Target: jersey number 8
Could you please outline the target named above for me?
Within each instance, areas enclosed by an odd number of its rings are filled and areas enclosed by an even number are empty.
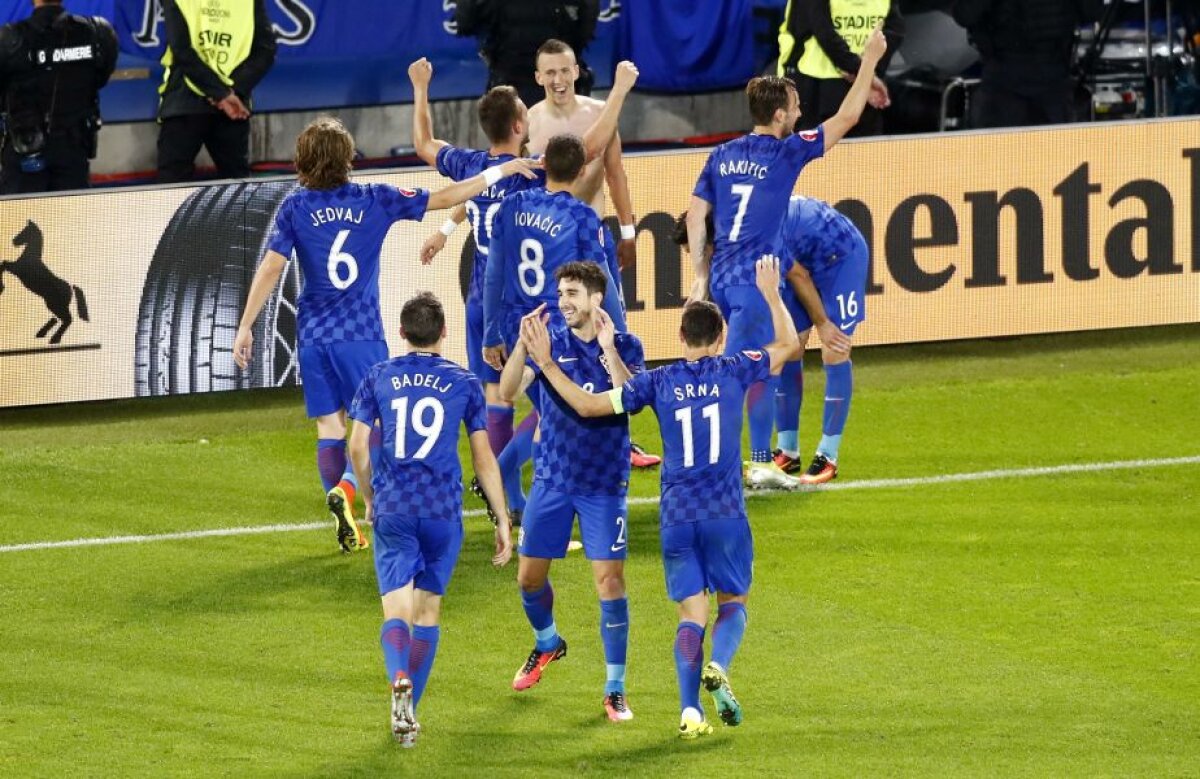
[[[518,280],[525,294],[531,297],[536,297],[540,295],[545,287],[544,252],[542,245],[535,239],[527,238],[522,240],[519,251],[520,255],[520,261],[517,267],[518,274]]]

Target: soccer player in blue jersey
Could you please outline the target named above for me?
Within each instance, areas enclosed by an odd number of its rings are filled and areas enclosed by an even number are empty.
[[[391,725],[393,733],[403,746],[413,746],[420,729],[415,714],[431,671],[440,636],[440,610],[463,540],[461,470],[457,451],[460,425],[467,429],[475,473],[500,519],[496,528],[494,565],[505,565],[511,557],[512,547],[498,466],[486,438],[483,389],[473,374],[439,355],[446,333],[443,306],[431,293],[417,294],[401,310],[401,335],[409,344],[409,354],[376,365],[368,371],[353,400],[349,414],[354,423],[349,445],[353,464],[360,481],[367,517],[374,517],[375,565],[384,616],[381,644],[392,694]],[[377,423],[382,430],[383,450],[377,458],[371,456],[370,439]]]
[[[792,293],[784,296],[804,347],[814,326],[821,339],[823,364],[826,376],[822,436],[810,466],[799,479],[806,484],[822,484],[837,477],[839,447],[849,411],[853,386],[850,356],[853,334],[866,315],[865,300],[869,253],[865,239],[851,220],[823,201],[795,195],[790,199],[783,229],[784,259],[795,262],[788,275]],[[775,464],[786,473],[796,473],[804,466],[799,457],[798,426],[803,391],[802,348],[800,358],[786,365],[781,376],[776,410],[779,447],[774,456]]]
[[[484,283],[484,359],[498,370],[519,337],[520,318],[545,303],[555,329],[565,327],[556,302],[555,271],[561,266],[577,260],[590,260],[601,264],[610,282],[602,303],[620,332],[626,329],[618,288],[609,269],[613,238],[594,210],[573,195],[572,188],[583,174],[586,157],[584,143],[575,135],[559,135],[551,139],[542,160],[547,176],[547,188],[522,191],[505,198],[493,221],[491,242]],[[510,457],[510,450],[522,443],[515,437],[500,457],[511,510],[523,513],[526,502],[521,490],[520,468],[524,458]],[[529,394],[539,412],[536,386]]]
[[[753,543],[742,488],[740,443],[744,397],[750,386],[778,373],[799,347],[795,328],[779,294],[779,263],[775,257],[762,257],[756,264],[756,285],[769,305],[774,340],[761,350],[748,350],[721,357],[726,342],[724,322],[715,304],[693,300],[685,306],[680,333],[685,360],[632,376],[623,386],[605,393],[590,392],[573,381],[554,357],[549,333],[541,321],[533,317],[522,322],[522,343],[554,391],[584,418],[631,413],[649,405],[658,417],[664,448],[660,509],[661,543],[668,596],[678,604],[679,621],[674,649],[681,700],[680,737],[691,739],[712,732],[698,700],[701,685],[711,693],[720,719],[727,725],[740,725],[744,713],[729,684],[729,670],[746,628],[746,605],[752,578]],[[715,593],[718,609],[713,629],[711,662],[703,664],[703,641],[710,610],[710,593]]]
[[[505,195],[546,184],[544,175],[532,181],[514,175],[466,202],[463,214],[471,223],[475,245],[474,263],[466,301],[468,366],[483,381],[488,405],[488,430],[493,452],[501,457],[501,467],[515,512],[512,521],[518,525],[525,498],[521,491],[521,468],[530,456],[538,418],[536,410],[520,423],[514,445],[505,450],[514,437],[514,407],[498,397],[498,371],[483,361],[483,284],[495,216]],[[478,103],[479,122],[492,145],[486,150],[460,149],[434,137],[428,96],[433,67],[424,57],[410,65],[409,74],[414,90],[413,144],[420,158],[454,181],[469,178],[487,168],[518,156],[527,137],[528,111],[512,87],[501,86],[490,89]],[[625,98],[639,75],[633,63],[623,62],[617,65],[611,97],[583,136],[586,157],[590,160],[605,152],[616,132],[617,120]],[[457,211],[422,248],[422,262],[429,263],[442,247],[461,219]],[[478,493],[477,483],[472,481],[472,489]]]
[[[354,152],[353,136],[334,118],[320,118],[309,124],[297,139],[296,164],[300,186],[280,204],[267,244],[267,250],[253,278],[234,344],[235,361],[244,370],[250,362],[253,343],[252,327],[291,256],[295,255],[302,271],[303,286],[298,302],[298,362],[308,416],[316,420],[318,469],[335,523],[338,542],[344,552],[365,548],[369,545],[352,513],[356,480],[346,461],[344,414],[369,367],[388,358],[379,305],[380,251],[391,225],[400,220],[420,220],[427,210],[449,208],[514,174],[534,177],[528,161],[514,159],[474,177],[436,192],[400,189],[384,184],[359,185],[349,180]]]
[[[553,614],[554,592],[548,577],[552,560],[565,556],[577,515],[585,554],[591,563],[600,605],[600,631],[607,666],[603,705],[610,721],[624,721],[634,717],[626,698],[625,675],[630,616],[623,577],[628,541],[626,499],[631,462],[623,454],[629,446],[629,427],[626,415],[601,419],[583,419],[550,388],[542,393],[541,443],[535,463],[535,475],[519,536],[518,580],[525,612],[535,634],[535,646],[511,683],[516,690],[525,690],[539,682],[546,666],[567,654],[567,642],[558,634]],[[615,331],[611,320],[600,306],[611,279],[600,264],[593,262],[572,262],[557,268],[558,309],[567,327],[550,331],[550,352],[557,368],[586,389],[600,392],[619,386],[644,369],[643,346],[635,335]],[[501,393],[513,398],[535,371],[526,364],[525,348],[518,339],[501,376]],[[542,305],[526,316],[530,319],[549,319]],[[580,451],[600,453],[600,457],[579,457]]]
[[[694,190],[688,214],[688,236],[696,277],[690,299],[704,299],[709,291],[729,324],[726,354],[762,347],[771,337],[771,317],[763,299],[754,286],[754,261],[763,254],[780,254],[780,233],[788,200],[800,172],[809,162],[824,155],[858,122],[869,96],[875,67],[886,50],[886,41],[878,28],[873,31],[862,54],[860,70],[838,113],[812,131],[792,132],[801,113],[796,88],[788,79],[761,76],[750,81],[746,90],[754,126],[750,134],[718,146],[709,157]],[[774,401],[778,378],[754,385],[747,397],[751,452],[750,485],[756,487],[792,486],[792,480],[773,463],[770,442],[774,421]],[[702,261],[706,239],[705,218],[712,210],[716,234],[711,267]]]

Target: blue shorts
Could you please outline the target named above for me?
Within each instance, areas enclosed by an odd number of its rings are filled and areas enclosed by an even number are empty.
[[[585,496],[571,495],[546,488],[543,482],[535,480],[531,488],[518,537],[518,551],[522,556],[549,559],[565,558],[576,514],[579,518],[580,533],[586,557],[590,560],[624,560],[627,556],[628,533],[627,528],[626,496]]]
[[[748,349],[761,349],[774,340],[774,331],[770,310],[763,296],[756,286],[748,285],[736,285],[713,290],[712,295],[727,323],[728,331],[724,355],[733,355]]]
[[[334,413],[342,409],[349,409],[362,380],[371,367],[388,359],[389,355],[386,341],[355,341],[300,347],[298,351],[299,369],[308,418],[314,418]]]
[[[865,243],[861,243],[861,250],[845,256],[838,262],[813,275],[813,280],[828,318],[848,335],[852,335],[860,323],[865,320],[866,287],[868,268],[868,255]],[[799,300],[789,288],[783,298],[799,333],[812,328],[813,322]]]
[[[461,521],[438,519],[423,519],[399,514],[377,515],[374,521],[374,559],[380,595],[402,588],[411,581],[415,588],[441,595],[445,593],[462,546],[464,530]]]
[[[498,384],[500,379],[500,373],[485,362],[482,356],[484,323],[483,302],[469,299],[466,303],[466,316],[467,320],[466,343],[468,362],[468,368],[483,384]]]
[[[749,592],[752,580],[753,542],[748,520],[743,518],[678,523],[661,528],[661,545],[667,591],[671,600],[678,602],[705,591],[744,595]]]

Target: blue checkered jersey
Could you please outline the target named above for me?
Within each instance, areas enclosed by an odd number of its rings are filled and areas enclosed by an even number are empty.
[[[461,520],[462,488],[458,449],[458,427],[465,424],[468,434],[486,429],[486,405],[480,381],[466,369],[434,353],[416,352],[380,363],[370,370],[359,387],[349,413],[351,418],[370,426],[379,419],[382,429],[382,456],[375,461],[372,485],[375,493],[374,510],[377,514],[404,514],[428,519]]]
[[[592,208],[565,191],[553,192],[538,188],[515,193],[504,199],[494,221],[485,278],[484,303],[484,346],[495,346],[504,341],[505,327],[514,327],[517,320],[544,302],[551,316],[550,329],[566,329],[557,305],[558,292],[554,274],[559,267],[573,261],[588,260],[596,262],[606,269],[608,283],[603,306],[620,332],[626,329],[618,290],[609,268],[607,247],[614,246],[612,235]]]
[[[658,417],[664,451],[661,472],[660,520],[663,527],[685,522],[745,517],[741,449],[742,417],[746,390],[751,384],[768,379],[770,371],[769,357],[763,351],[744,351],[735,355],[676,362],[632,377],[614,397],[614,405],[631,414],[649,405]]]
[[[813,274],[820,274],[849,254],[865,249],[865,241],[861,233],[850,219],[825,202],[817,199],[794,195],[789,202],[784,224],[783,241],[785,262],[798,262]]]
[[[298,302],[298,346],[354,341],[385,341],[379,303],[379,274],[381,246],[392,224],[400,220],[420,220],[424,216],[430,194],[425,190],[406,190],[383,184],[362,185],[351,182],[331,190],[297,189],[284,199],[276,215],[274,227],[268,239],[267,248],[289,258],[294,251],[302,272],[303,286]]]
[[[545,187],[545,172],[537,169],[538,176],[531,180],[519,175],[513,175],[503,179],[466,203],[467,216],[472,230],[476,248],[471,278],[468,289],[468,301],[482,301],[485,268],[492,234],[493,222],[502,200],[509,194],[534,187]],[[510,154],[492,155],[486,151],[467,149],[447,145],[438,150],[435,166],[440,174],[455,181],[462,181],[480,174],[488,168],[503,164],[515,158]]]
[[[630,441],[628,419],[625,414],[588,418],[581,417],[555,392],[549,382],[539,375],[546,401],[542,403],[541,436],[535,464],[535,478],[554,490],[580,496],[624,495],[627,491],[630,467],[628,454]],[[583,341],[568,330],[551,330],[551,354],[564,373],[578,385],[590,392],[602,393],[614,388],[598,340]],[[630,372],[636,375],[644,370],[644,347],[637,337],[628,333],[617,333],[614,340],[617,353]]]
[[[692,194],[712,204],[715,229],[714,248],[710,274],[710,287],[720,289],[731,286],[755,284],[755,262],[764,254],[779,254],[780,236],[788,201],[800,172],[809,162],[824,155],[824,130],[820,128],[791,135],[781,140],[769,135],[750,134],[722,144],[711,152]]]

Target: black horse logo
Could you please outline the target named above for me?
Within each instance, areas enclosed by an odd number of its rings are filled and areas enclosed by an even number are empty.
[[[17,278],[30,292],[41,297],[52,315],[48,322],[36,333],[36,338],[43,338],[59,323],[58,328],[50,338],[49,344],[58,344],[73,320],[70,310],[70,304],[73,297],[78,315],[84,321],[90,321],[85,298],[82,290],[54,274],[43,262],[43,235],[41,230],[34,222],[30,221],[13,239],[13,246],[25,247],[17,261],[0,261],[0,294],[4,291],[3,274],[7,271]]]

